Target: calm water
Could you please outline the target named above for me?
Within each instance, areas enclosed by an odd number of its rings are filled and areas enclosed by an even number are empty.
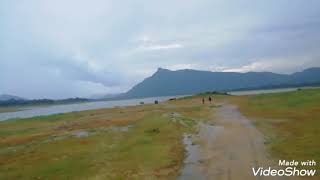
[[[162,97],[156,97],[146,98],[136,99],[124,100],[108,101],[104,101],[92,102],[75,104],[59,105],[55,105],[44,107],[28,107],[28,109],[16,112],[12,112],[0,113],[0,121],[16,118],[26,118],[38,116],[49,115],[78,111],[107,108],[120,107],[139,105],[141,101],[142,102],[146,104],[154,103],[155,100],[158,100],[160,102],[165,101],[171,98],[176,98],[183,97],[185,96],[164,96]]]
[[[228,92],[229,94],[234,95],[253,95],[257,94],[274,93],[285,92],[296,91],[298,89],[309,89],[320,88],[320,87],[300,87],[296,88],[285,88],[273,89],[257,90],[240,91],[234,91]]]

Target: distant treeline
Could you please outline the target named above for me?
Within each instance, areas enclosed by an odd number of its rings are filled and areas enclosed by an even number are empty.
[[[198,95],[231,95],[229,93],[225,92],[211,91],[207,91],[207,92],[195,94]]]
[[[27,100],[23,100],[11,99],[3,101],[0,101],[0,106],[11,106],[28,105],[45,105],[62,104],[74,103],[87,102],[92,101],[92,100],[84,98],[69,98],[67,99],[57,100],[47,99],[43,99]]]

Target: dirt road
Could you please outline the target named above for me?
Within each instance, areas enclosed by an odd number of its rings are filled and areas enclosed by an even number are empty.
[[[207,124],[201,125],[199,135],[193,138],[193,141],[199,141],[198,150],[189,152],[189,155],[194,156],[199,156],[200,163],[194,163],[188,167],[191,171],[189,169],[190,174],[198,170],[198,174],[202,175],[197,177],[197,179],[230,180],[240,180],[263,179],[282,179],[278,177],[255,177],[253,174],[252,168],[264,167],[267,168],[272,164],[269,159],[265,148],[263,136],[251,123],[250,121],[239,112],[236,106],[228,104],[222,104],[214,114],[211,121]],[[186,175],[182,179],[194,179],[195,177]],[[200,150],[200,154],[192,155],[192,153]]]

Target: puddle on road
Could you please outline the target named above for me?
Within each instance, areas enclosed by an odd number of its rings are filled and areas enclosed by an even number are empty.
[[[75,132],[73,135],[78,138],[82,138],[87,137],[89,136],[89,132],[85,131],[77,131],[79,132]]]
[[[200,146],[196,144],[193,144],[193,136],[189,135],[184,135],[183,142],[185,144],[185,148],[187,152],[187,156],[185,160],[184,161],[184,166],[181,172],[181,174],[178,178],[178,180],[191,180],[195,179],[200,180],[205,179],[205,177],[200,168],[201,167],[200,154]]]
[[[206,175],[202,170],[204,169],[204,165],[203,162],[206,161],[202,153],[203,147],[197,144],[192,143],[196,140],[199,140],[205,143],[207,147],[205,148],[210,148],[215,145],[214,144],[214,140],[224,129],[224,127],[220,126],[215,126],[212,124],[202,124],[202,123],[198,126],[200,127],[200,131],[198,135],[184,135],[183,142],[185,146],[185,148],[187,152],[187,156],[184,161],[184,166],[179,177],[176,179],[181,180],[195,180],[193,179],[201,180],[206,179]]]

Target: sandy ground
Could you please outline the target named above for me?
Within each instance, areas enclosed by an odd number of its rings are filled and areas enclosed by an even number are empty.
[[[286,179],[288,178],[262,177],[254,177],[252,169],[254,167],[269,167],[272,163],[268,157],[264,143],[263,136],[251,123],[250,121],[239,112],[236,106],[228,104],[223,104],[217,110],[209,125],[204,125],[200,128],[200,132],[198,137],[200,140],[201,161],[202,161],[200,169],[205,175],[203,179],[226,180],[239,180],[262,179]]]

